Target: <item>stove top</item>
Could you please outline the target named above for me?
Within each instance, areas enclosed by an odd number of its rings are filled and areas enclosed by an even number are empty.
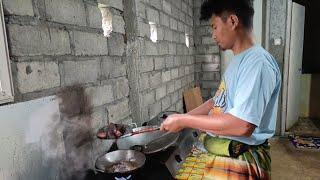
[[[122,177],[115,177],[108,174],[101,173],[97,173],[93,170],[87,170],[84,180],[104,180],[108,179],[113,180],[129,180],[127,179],[134,180],[170,180],[174,178],[181,166],[187,156],[190,152],[194,143],[198,141],[199,131],[191,129],[184,129],[180,134],[179,138],[174,145],[170,147],[163,151],[151,154],[146,155],[146,161],[143,167],[131,174],[125,175]],[[144,125],[160,125],[160,118],[155,118]]]
[[[121,176],[117,176],[103,173],[96,173],[92,170],[88,170],[84,179],[85,180],[117,180],[168,180],[172,180],[174,179],[170,172],[166,166],[166,162],[170,156],[176,148],[176,147],[172,146],[165,150],[160,152],[148,155],[146,155],[146,161],[143,167],[131,174],[126,174]]]

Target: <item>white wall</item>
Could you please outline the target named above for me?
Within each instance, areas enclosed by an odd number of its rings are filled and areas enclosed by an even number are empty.
[[[53,128],[51,127],[56,119],[60,119],[58,102],[52,97],[48,97],[46,98],[11,105],[1,106],[0,109],[0,118],[1,122],[0,131],[0,180],[15,180],[19,179],[28,180],[45,180],[58,179],[57,175],[59,174],[56,164],[52,164],[52,159],[56,159],[58,155],[64,154],[64,148],[62,138],[62,132],[52,132],[61,137],[61,141],[57,143],[57,147],[49,147],[49,140],[51,135],[49,130]]]

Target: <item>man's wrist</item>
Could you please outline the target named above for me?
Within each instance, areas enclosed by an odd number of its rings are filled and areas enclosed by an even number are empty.
[[[192,115],[186,114],[184,114],[182,118],[179,119],[180,126],[184,128],[187,128],[188,127],[188,123],[190,120]]]

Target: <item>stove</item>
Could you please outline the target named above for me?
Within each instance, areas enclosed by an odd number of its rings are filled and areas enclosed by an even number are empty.
[[[107,174],[95,172],[94,170],[87,170],[84,180],[104,180],[108,179],[113,180],[158,180],[170,180],[174,178],[181,166],[187,156],[190,152],[194,144],[198,141],[199,131],[191,129],[184,129],[181,133],[176,143],[165,150],[159,152],[146,155],[146,161],[143,167],[139,169],[132,174],[124,175],[121,177],[115,177]],[[144,125],[160,125],[159,118],[157,118],[152,120]]]

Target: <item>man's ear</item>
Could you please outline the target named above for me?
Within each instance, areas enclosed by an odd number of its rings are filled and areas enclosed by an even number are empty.
[[[233,30],[239,25],[239,19],[235,14],[231,14],[229,17],[229,20]]]

